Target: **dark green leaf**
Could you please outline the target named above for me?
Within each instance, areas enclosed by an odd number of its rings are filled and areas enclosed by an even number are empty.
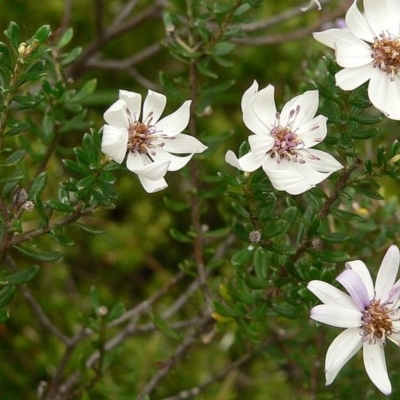
[[[4,278],[0,283],[1,284],[16,285],[20,285],[26,283],[32,279],[33,279],[40,269],[40,267],[36,265],[33,265],[33,266],[15,273],[11,275]]]
[[[4,32],[5,36],[10,40],[10,42],[17,51],[20,43],[19,40],[19,25],[12,21]]]
[[[172,200],[166,196],[163,198],[164,202],[164,203],[170,210],[179,212],[180,211],[186,210],[189,208],[189,204],[188,202],[184,202],[173,200]]]
[[[95,234],[101,234],[105,233],[105,230],[98,228],[93,227],[79,222],[76,222],[74,223],[82,229],[90,233]]]
[[[184,243],[191,243],[193,242],[192,238],[181,232],[176,229],[172,228],[171,230],[170,228],[170,233],[173,238],[174,239],[179,242]]]
[[[51,207],[53,209],[60,212],[72,213],[74,211],[74,207],[69,204],[66,204],[58,201],[52,200],[48,200],[47,203],[47,205]]]
[[[234,254],[231,259],[231,262],[234,267],[238,266],[247,265],[248,263],[251,259],[253,255],[253,251],[248,249],[244,249]]]
[[[119,302],[112,307],[111,311],[107,314],[106,319],[107,322],[110,322],[122,316],[125,311],[125,308],[122,302]]]
[[[377,128],[371,128],[367,129],[355,132],[350,134],[350,137],[354,139],[369,139],[373,137],[378,133],[379,133],[379,129]]]
[[[167,322],[155,314],[153,312],[152,316],[152,320],[157,329],[172,339],[176,340],[180,340],[180,335],[175,331],[168,326]]]
[[[39,196],[46,186],[47,182],[47,173],[44,171],[37,176],[33,182],[29,190],[29,194],[28,194],[30,199],[33,199]]]
[[[56,46],[59,50],[60,49],[64,47],[68,44],[69,44],[73,37],[73,30],[72,28],[68,28],[63,34],[59,40]]]
[[[245,314],[245,310],[238,306],[233,309],[226,306],[219,302],[216,301],[212,303],[216,312],[223,316],[230,317],[237,317],[241,316]]]
[[[13,247],[16,249],[25,255],[40,261],[45,262],[49,262],[58,260],[62,255],[60,252],[56,251],[42,251],[40,252],[24,246],[20,245],[16,246]]]
[[[277,236],[285,231],[287,226],[287,222],[281,219],[276,219],[278,220],[273,220],[267,221],[262,233],[263,238],[272,238]]]
[[[0,308],[4,307],[5,306],[11,302],[14,296],[15,292],[15,287],[13,286],[5,286],[4,288],[0,289]]]
[[[51,33],[50,26],[51,25],[43,25],[38,29],[33,38],[35,40],[40,41],[38,42],[43,43],[47,40]]]
[[[14,152],[5,160],[5,161],[0,164],[2,167],[11,166],[15,165],[16,164],[24,158],[26,154],[26,151],[24,150],[18,150]]]
[[[350,118],[351,120],[365,125],[374,124],[375,124],[382,121],[383,117],[382,115],[375,116],[369,115],[351,115]]]
[[[274,311],[279,315],[292,319],[297,318],[301,315],[302,311],[302,307],[291,305],[293,304],[285,303],[281,303],[279,304],[274,304],[273,307]]]

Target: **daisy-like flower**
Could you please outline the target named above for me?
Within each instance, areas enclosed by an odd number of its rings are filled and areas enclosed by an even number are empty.
[[[241,104],[244,123],[254,134],[249,136],[250,152],[238,159],[232,151],[227,151],[225,159],[227,163],[245,172],[253,172],[261,166],[268,176],[275,189],[282,190],[295,195],[305,192],[328,177],[332,173],[343,167],[329,154],[322,151],[310,148],[323,141],[327,133],[326,123],[327,118],[321,115],[315,116],[318,106],[318,91],[309,91],[290,100],[283,108],[281,113],[277,112],[274,99],[274,88],[271,84],[259,91],[257,81],[252,86],[244,93]]]
[[[308,289],[318,297],[324,304],[315,306],[311,311],[311,318],[315,320],[329,325],[346,329],[336,337],[328,349],[325,362],[326,384],[331,384],[345,363],[362,348],[365,368],[368,375],[372,382],[386,395],[391,394],[391,384],[388,377],[384,352],[384,348],[387,338],[400,347],[400,280],[395,281],[399,266],[399,249],[393,244],[388,250],[380,266],[374,286],[369,272],[365,264],[359,260],[347,262],[345,271],[336,278],[345,288],[349,295],[325,282],[316,280],[308,283]]]
[[[160,117],[166,106],[166,96],[149,90],[141,111],[142,98],[139,93],[119,90],[119,99],[105,112],[104,117],[107,124],[103,126],[103,133],[101,151],[121,165],[127,153],[126,165],[129,170],[137,174],[145,190],[150,193],[164,189],[168,186],[164,178],[167,171],[177,171],[186,165],[195,153],[200,153],[208,148],[195,138],[181,133],[187,127],[190,116],[190,107],[191,101],[187,101],[175,112],[160,120]],[[177,156],[170,153],[183,154],[190,154],[186,156]]]
[[[314,38],[320,42],[335,50],[337,63],[344,69],[336,74],[336,84],[344,90],[353,90],[369,80],[368,91],[369,98],[373,105],[392,119],[400,121],[400,0],[364,0],[364,14],[360,12],[355,1],[346,14],[346,29],[332,29],[322,32],[314,33]]]

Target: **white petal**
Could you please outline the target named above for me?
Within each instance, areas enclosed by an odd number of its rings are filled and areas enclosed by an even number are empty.
[[[335,279],[343,285],[361,311],[365,310],[369,306],[370,300],[368,292],[361,277],[354,271],[351,269],[346,269]]]
[[[343,331],[335,338],[329,347],[326,356],[325,366],[326,380],[326,385],[331,384],[339,372],[349,359],[350,360],[362,346],[362,338],[359,328],[351,328]]]
[[[253,152],[254,157],[258,159],[264,157],[268,151],[272,148],[275,142],[275,141],[271,136],[267,135],[250,135],[248,139],[250,146],[252,154]]]
[[[302,141],[305,148],[310,148],[323,141],[326,136],[327,132],[327,128],[326,123],[328,118],[322,115],[318,115],[318,116],[312,119],[298,128],[296,132],[298,136]]]
[[[113,103],[110,108],[106,110],[103,117],[108,124],[117,128],[128,127],[128,115],[126,111],[127,107],[125,101],[120,99]]]
[[[258,85],[257,81],[254,80],[252,84],[249,89],[246,90],[242,97],[241,102],[241,107],[243,113],[244,111],[250,101],[255,95],[258,91]]]
[[[128,169],[133,172],[147,179],[155,181],[160,179],[164,177],[168,169],[170,162],[168,161],[162,161],[152,162],[145,155],[141,155],[137,153],[129,152],[126,163]]]
[[[377,387],[380,390],[386,395],[389,395],[391,392],[391,384],[387,373],[386,362],[383,347],[378,340],[375,344],[369,344],[368,342],[364,342],[363,349],[364,366],[368,375],[371,380]]]
[[[161,148],[158,148],[155,154],[152,154],[152,157],[155,162],[158,161],[162,162],[163,161],[169,161],[170,163],[168,167],[168,171],[176,171],[182,168],[189,162],[193,155],[194,154],[191,154],[187,156],[176,156],[165,151]]]
[[[363,84],[370,79],[375,69],[374,68],[372,62],[372,58],[370,64],[369,64],[354,68],[346,68],[340,71],[335,75],[336,85],[340,87],[341,89],[346,90],[353,90]]]
[[[293,131],[300,127],[312,119],[313,119],[317,111],[319,102],[319,96],[317,90],[312,90],[295,97],[285,104],[282,110],[281,115],[281,120],[282,126],[289,126],[294,119]],[[293,111],[295,112],[294,116],[292,115]]]
[[[201,153],[207,149],[207,146],[203,145],[199,140],[189,135],[182,134],[178,134],[170,139],[160,139],[160,142],[164,143],[163,149],[169,152],[174,153],[182,154],[187,153]]]
[[[300,152],[304,155],[304,159],[309,166],[315,170],[320,172],[327,173],[324,179],[328,177],[330,174],[343,168],[343,167],[334,157],[327,153],[320,150],[314,149],[308,149],[308,150]]]
[[[339,45],[346,45],[346,43],[357,41],[362,42],[361,40],[356,38],[351,32],[346,29],[333,28],[322,32],[317,32],[313,33],[313,37],[319,42],[335,50]]]
[[[389,292],[389,297],[387,301],[391,304],[392,309],[399,309],[400,305],[400,278]]]
[[[361,312],[353,309],[346,309],[342,307],[338,307],[322,304],[323,305],[318,305],[312,308],[310,314],[310,318],[323,323],[333,326],[343,328],[359,328],[362,322],[362,316]]]
[[[116,162],[120,164],[123,160],[125,156],[127,151],[128,133],[126,128],[119,128],[119,129],[109,125],[104,125],[103,130],[102,136],[101,151],[110,157]]]
[[[149,90],[146,98],[144,102],[143,109],[142,122],[149,122],[148,118],[150,117],[152,118],[151,122],[153,125],[156,124],[165,108],[166,104],[166,97],[162,94]]]
[[[349,9],[345,17],[346,25],[351,32],[356,36],[364,40],[372,43],[375,36],[368,23],[363,15],[357,7],[357,1],[354,1],[353,5]]]
[[[158,180],[150,180],[146,178],[141,175],[138,175],[140,181],[144,189],[149,193],[153,193],[164,189],[168,186],[164,178],[162,178]]]
[[[372,59],[371,54],[372,51],[370,46],[362,40],[356,39],[357,40],[350,41],[345,44],[338,44],[336,48],[336,60],[339,65],[343,67],[353,68],[363,66],[371,63]]]
[[[376,299],[381,301],[381,303],[385,303],[388,300],[390,291],[391,291],[394,285],[396,277],[398,272],[400,259],[399,249],[395,245],[391,245],[387,251],[383,259],[378,272],[375,285]]]
[[[396,329],[396,332],[394,332],[389,336],[387,336],[388,339],[392,341],[395,345],[400,347],[400,330],[399,332],[400,327],[400,323],[393,323],[393,328]]]
[[[364,263],[360,260],[353,260],[355,261],[346,262],[345,265],[346,268],[351,269],[357,273],[363,281],[368,293],[369,298],[371,301],[374,297],[375,293],[373,282],[370,274],[368,269]]]
[[[275,125],[276,117],[276,107],[275,103],[274,94],[275,88],[271,84],[266,87],[255,94],[254,98],[250,101],[254,108],[255,113],[265,126],[270,129]]]
[[[296,162],[285,160],[281,160],[278,167],[277,167],[280,171],[284,170],[291,171],[292,174],[301,174],[304,178],[306,182],[312,187],[326,179],[330,174],[318,172],[313,166],[316,162],[318,166],[319,165],[317,161],[311,160],[309,154],[310,150],[305,150],[297,152],[303,156],[304,163]]]
[[[230,150],[226,153],[225,160],[226,162],[236,168],[242,171],[248,172],[252,172],[259,168],[261,166],[262,160],[263,159],[259,159],[255,158],[252,152],[250,152],[238,159],[234,153]]]
[[[141,104],[142,98],[140,94],[133,92],[123,90],[119,90],[119,98],[125,101],[126,105],[130,112],[134,120],[132,121],[137,121],[140,119],[141,111]]]
[[[369,98],[376,108],[386,114],[389,119],[400,120],[400,75],[395,75],[392,81],[389,75],[378,68],[375,68],[371,77],[368,89]]]
[[[323,281],[313,280],[308,283],[307,288],[315,295],[324,303],[328,305],[350,309],[352,309],[355,311],[359,311],[357,306],[349,295],[343,292],[337,288]]]
[[[400,9],[399,5],[398,0],[387,0],[383,1],[369,0],[364,0],[364,7],[366,18],[376,37],[378,37],[383,32],[388,32],[397,36],[399,32],[399,17]]]
[[[170,136],[174,136],[182,132],[187,126],[189,122],[190,114],[190,109],[191,101],[189,100],[184,102],[182,106],[177,110],[173,113],[157,122],[157,131],[165,135]]]

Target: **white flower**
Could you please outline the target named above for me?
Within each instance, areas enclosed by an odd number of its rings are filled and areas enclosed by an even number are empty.
[[[181,133],[189,123],[191,101],[187,101],[176,111],[170,115],[160,120],[161,115],[166,105],[166,96],[149,90],[143,105],[143,110],[141,115],[141,105],[142,99],[140,94],[127,91],[119,90],[119,99],[104,113],[104,118],[107,123],[103,128],[103,133],[101,150],[119,164],[123,162],[127,153],[126,165],[129,170],[137,174],[145,190],[150,193],[164,189],[168,186],[164,178],[167,171],[175,171],[185,166],[195,153],[202,153],[207,147],[195,138]],[[189,154],[183,158],[170,153]]]
[[[275,189],[285,191],[291,194],[299,194],[308,190],[325,179],[332,173],[343,167],[333,157],[322,151],[310,148],[324,140],[327,132],[326,124],[327,118],[321,115],[314,117],[318,107],[318,91],[309,91],[292,99],[283,108],[281,113],[277,112],[274,99],[274,88],[271,84],[259,91],[257,81],[251,86],[244,94],[241,102],[244,124],[255,134],[249,136],[250,152],[238,159],[232,151],[227,151],[225,159],[229,164],[245,172],[253,172],[261,166],[268,176]]]
[[[328,349],[325,362],[326,384],[331,384],[344,365],[362,346],[364,363],[367,374],[374,384],[386,395],[391,394],[391,384],[388,377],[384,352],[384,347],[388,338],[400,347],[400,300],[400,279],[395,284],[395,280],[399,266],[399,249],[393,244],[388,250],[380,266],[374,286],[369,272],[365,264],[359,260],[346,263],[346,270],[336,278],[346,289],[350,296],[324,281],[311,281],[308,285],[308,289],[316,295],[324,304],[314,307],[311,311],[311,318],[317,321],[346,329],[336,337]]]
[[[315,39],[335,50],[337,63],[344,69],[336,74],[336,84],[344,90],[353,90],[369,80],[368,92],[369,98],[373,105],[392,119],[400,120],[400,0],[364,0],[364,15],[360,12],[355,1],[348,11],[346,17],[347,29],[332,29],[314,34]]]
[[[304,12],[308,10],[314,5],[316,5],[318,10],[321,10],[322,8],[320,2],[317,0],[310,0],[310,2],[308,6],[303,7],[299,8]]]

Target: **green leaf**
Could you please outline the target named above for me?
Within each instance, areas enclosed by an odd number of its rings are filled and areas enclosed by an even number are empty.
[[[16,291],[15,286],[5,286],[4,288],[0,289],[0,308],[4,307],[5,306],[11,302],[14,296],[15,292]]]
[[[235,44],[230,42],[218,42],[211,50],[211,54],[215,55],[216,56],[222,56],[230,53],[234,50],[235,46]]]
[[[246,249],[244,249],[234,254],[231,259],[231,262],[234,267],[239,266],[247,265],[248,263],[251,259],[253,255],[253,251]]]
[[[364,218],[361,216],[357,214],[353,213],[338,209],[332,209],[331,212],[333,214],[347,220],[355,220],[361,222],[365,222]]]
[[[57,48],[60,49],[66,46],[72,40],[73,36],[73,30],[72,28],[68,28],[63,34],[59,40],[56,45]]]
[[[47,182],[47,174],[45,171],[36,176],[36,177],[31,186],[29,190],[29,194],[28,194],[30,199],[33,199],[39,196],[46,186]]]
[[[234,308],[236,309],[229,308],[221,303],[217,301],[216,301],[212,303],[216,312],[223,316],[230,317],[239,317],[245,314],[245,309],[238,305]]]
[[[241,4],[234,12],[235,17],[236,16],[240,16],[245,13],[251,8],[250,4],[246,3],[243,4]]]
[[[287,226],[287,222],[286,221],[281,219],[276,219],[278,220],[271,220],[266,222],[266,226],[262,233],[263,238],[272,238],[277,236],[285,231]]]
[[[176,229],[172,228],[171,230],[170,228],[170,233],[173,239],[174,239],[179,242],[184,243],[191,243],[193,242],[192,238],[181,232]]]
[[[6,131],[5,136],[10,137],[18,134],[29,129],[30,128],[30,124],[22,121],[10,119],[7,122],[7,127],[10,128]]]
[[[76,47],[69,53],[64,56],[62,61],[60,65],[64,66],[70,63],[76,59],[81,53],[82,52],[82,48],[80,47]]]
[[[38,40],[40,43],[44,43],[47,40],[51,33],[50,26],[51,25],[43,25],[38,29],[33,38],[34,40]]]
[[[90,291],[90,295],[92,304],[92,308],[95,315],[97,315],[98,310],[100,306],[99,293],[98,288],[94,286],[91,286]]]
[[[5,36],[10,40],[10,42],[16,50],[18,50],[19,44],[19,25],[12,21],[4,32]]]
[[[56,251],[43,251],[39,252],[27,247],[20,245],[16,246],[13,247],[16,249],[25,255],[40,261],[45,262],[49,262],[58,260],[62,255],[60,252]]]
[[[176,340],[180,340],[180,335],[175,331],[169,327],[167,323],[161,318],[154,313],[152,315],[152,320],[156,328],[166,335],[172,339]]]
[[[335,251],[325,250],[320,252],[308,251],[311,253],[318,257],[318,256],[323,260],[329,262],[335,263],[339,263],[346,262],[350,260],[350,256],[347,252],[339,251]]]
[[[123,315],[125,311],[125,307],[122,302],[118,302],[118,303],[114,305],[109,313],[107,314],[106,319],[107,322],[110,322],[118,318]]]
[[[349,240],[350,236],[347,234],[343,232],[334,232],[330,233],[320,233],[319,236],[323,241],[334,243],[344,243]]]
[[[382,121],[383,117],[382,115],[375,116],[369,115],[351,115],[350,118],[350,120],[366,125],[379,123],[380,122]]]
[[[11,60],[10,53],[8,48],[4,43],[0,42],[0,62],[3,66],[7,66],[8,69],[11,69]]]
[[[170,210],[180,212],[178,211],[183,211],[188,209],[189,207],[189,203],[187,202],[183,202],[172,200],[166,196],[163,198],[164,202],[164,203]]]
[[[0,322],[4,322],[8,320],[10,315],[9,310],[4,308],[0,308]]]
[[[91,79],[83,85],[83,87],[69,100],[72,102],[80,102],[88,96],[94,92],[97,84],[97,80],[95,79]]]
[[[297,306],[284,302],[286,303],[274,304],[273,307],[274,311],[279,315],[292,319],[297,318],[301,315],[302,311],[302,307]]]
[[[3,168],[4,167],[12,166],[16,164],[24,158],[26,154],[26,151],[24,150],[20,150],[13,152],[4,162],[0,163],[0,164]]]
[[[378,128],[368,128],[370,129],[361,130],[350,134],[350,137],[354,139],[369,139],[373,137],[380,132]]]
[[[40,269],[40,267],[36,265],[33,265],[33,266],[15,273],[2,279],[0,283],[1,284],[6,285],[4,284],[11,285],[20,285],[25,283],[33,279]]]
[[[238,202],[234,201],[232,202],[231,203],[232,207],[236,213],[245,218],[249,218],[250,216],[249,212],[243,207],[243,205]]]
[[[60,212],[72,213],[74,211],[74,207],[69,204],[66,204],[58,201],[52,200],[48,200],[46,204],[52,208],[53,209]]]
[[[87,167],[77,163],[74,161],[67,159],[63,159],[62,161],[65,166],[66,166],[68,170],[75,174],[80,175],[86,176],[91,171]]]

